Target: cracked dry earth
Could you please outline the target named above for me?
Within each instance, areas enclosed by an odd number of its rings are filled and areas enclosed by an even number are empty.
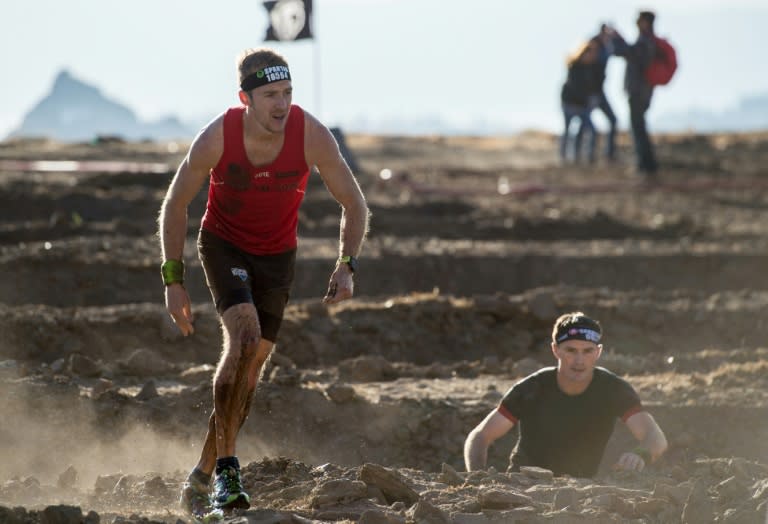
[[[237,446],[253,508],[227,518],[230,524],[331,522],[393,523],[763,523],[768,505],[768,277],[768,133],[660,136],[661,184],[643,187],[627,170],[632,154],[627,137],[622,136],[616,165],[558,166],[554,136],[527,132],[514,137],[465,138],[348,136],[346,140],[373,214],[370,235],[361,260],[355,300],[329,308],[319,305],[335,258],[339,209],[316,178],[310,185],[300,215],[300,247],[295,286],[276,352],[268,365]],[[163,310],[155,220],[164,191],[186,146],[148,143],[58,144],[44,141],[0,142],[0,272],[0,522],[14,524],[176,523],[190,521],[177,507],[178,488],[196,459],[211,408],[211,376],[219,351],[220,333],[192,241],[204,207],[204,190],[191,207],[187,281],[196,315],[196,335],[180,338]],[[507,458],[517,436],[510,434],[490,448],[488,471],[465,473],[462,458],[463,439],[521,376],[553,362],[547,346],[550,326],[558,314],[579,308],[600,319],[605,327],[603,365],[629,379],[668,436],[671,448],[662,460],[641,474],[615,473],[609,466],[632,441],[619,423],[594,479],[558,478],[541,468],[506,474]],[[6,161],[27,160],[120,160],[168,164],[166,172],[21,172]]]

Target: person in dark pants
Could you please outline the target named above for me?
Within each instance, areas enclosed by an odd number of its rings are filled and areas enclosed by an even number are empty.
[[[564,119],[564,130],[561,138],[560,149],[561,160],[565,163],[568,159],[568,150],[571,139],[570,134],[570,129],[573,119],[577,118],[580,123],[578,130],[573,139],[573,161],[578,162],[580,158],[582,138],[585,133],[589,134],[588,151],[588,159],[591,164],[595,160],[596,132],[590,116],[598,92],[597,76],[595,72],[598,53],[598,45],[590,41],[584,43],[567,61],[567,78],[561,89],[561,101]]]
[[[605,94],[603,86],[606,78],[606,69],[608,61],[613,52],[613,30],[606,24],[602,24],[599,33],[593,37],[590,41],[596,45],[598,49],[598,56],[593,70],[596,76],[596,83],[598,90],[591,104],[594,108],[600,109],[608,121],[609,125],[608,133],[606,137],[605,152],[605,157],[609,162],[615,160],[615,138],[617,127],[617,118]],[[579,136],[588,131],[585,125],[581,125],[578,132]]]
[[[613,43],[615,47],[614,53],[625,58],[626,64],[624,87],[628,97],[630,113],[630,120],[636,156],[636,166],[638,173],[648,178],[654,178],[658,169],[658,165],[651,140],[647,128],[645,115],[650,106],[654,89],[645,78],[645,71],[653,59],[655,52],[654,24],[655,14],[649,11],[641,11],[636,21],[639,33],[637,39],[634,44],[628,44],[618,33],[614,33]]]

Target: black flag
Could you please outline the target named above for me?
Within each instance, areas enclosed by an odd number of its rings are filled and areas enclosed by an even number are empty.
[[[262,3],[268,12],[270,24],[266,31],[265,41],[289,41],[313,38],[311,27],[312,0],[269,0]]]

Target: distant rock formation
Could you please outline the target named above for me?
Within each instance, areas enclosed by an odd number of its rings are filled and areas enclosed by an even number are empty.
[[[46,137],[64,141],[88,141],[103,135],[118,136],[128,140],[157,140],[188,139],[194,135],[197,130],[182,123],[175,117],[169,117],[153,122],[141,122],[130,108],[104,96],[99,89],[73,77],[68,71],[63,70],[56,76],[51,92],[26,114],[20,126],[10,134],[8,138],[21,137]]]

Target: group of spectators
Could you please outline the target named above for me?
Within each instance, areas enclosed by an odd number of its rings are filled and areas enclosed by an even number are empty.
[[[604,92],[607,62],[611,56],[622,56],[626,62],[624,88],[628,96],[631,130],[635,149],[637,173],[649,179],[655,177],[658,165],[647,129],[645,115],[650,106],[654,88],[647,80],[644,73],[656,54],[654,31],[655,13],[642,10],[637,17],[638,37],[631,45],[611,26],[602,23],[598,33],[580,46],[567,60],[567,78],[562,87],[561,98],[564,121],[564,130],[560,143],[560,155],[563,162],[581,160],[584,139],[586,138],[586,160],[591,163],[596,162],[597,132],[591,118],[591,112],[596,108],[603,112],[609,124],[605,147],[605,159],[609,162],[615,161],[617,118]],[[575,132],[570,132],[576,119],[579,124]]]

